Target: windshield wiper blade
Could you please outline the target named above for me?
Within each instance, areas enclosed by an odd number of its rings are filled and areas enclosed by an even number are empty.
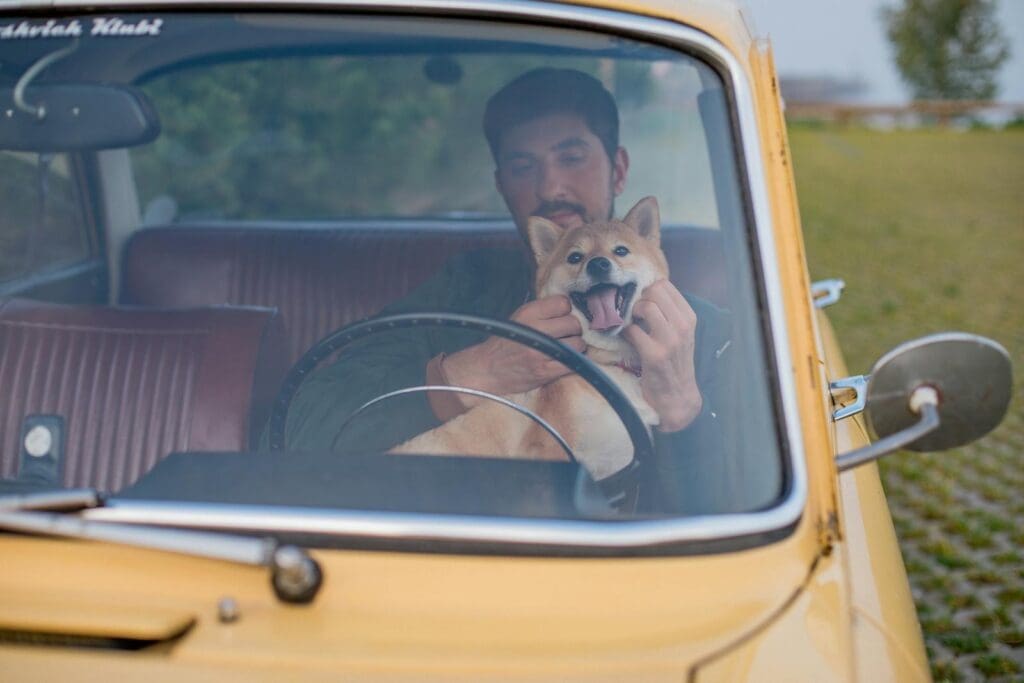
[[[72,512],[99,507],[105,503],[101,494],[93,489],[61,489],[57,490],[0,496],[0,511],[57,511]]]
[[[104,498],[91,488],[71,490],[0,496],[0,529],[24,533],[108,542],[209,558],[249,565],[266,567],[270,570],[272,587],[278,598],[288,603],[309,603],[315,598],[323,579],[321,567],[306,551],[296,546],[279,544],[273,537],[252,538],[221,533],[159,528],[86,520],[65,513],[102,506]]]

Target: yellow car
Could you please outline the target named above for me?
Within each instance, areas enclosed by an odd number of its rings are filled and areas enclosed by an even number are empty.
[[[776,76],[768,43],[752,35],[737,5],[703,0],[557,3],[526,1],[119,2],[14,0],[0,4],[0,675],[5,680],[915,681],[930,678],[921,633],[873,459],[900,448],[940,450],[976,439],[999,423],[1010,399],[1010,359],[998,343],[958,331],[906,342],[861,376],[848,373],[823,309],[841,296],[841,282],[809,283]],[[400,444],[464,424],[487,408],[482,435],[538,434],[500,452],[486,452],[481,436],[439,454]],[[574,274],[564,290],[553,289],[555,267]],[[586,231],[609,225],[607,245]]]

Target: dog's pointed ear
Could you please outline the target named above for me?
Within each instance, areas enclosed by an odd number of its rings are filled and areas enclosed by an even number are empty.
[[[551,253],[558,242],[562,232],[558,225],[542,217],[536,216],[531,216],[528,221],[527,230],[530,247],[538,264],[542,263]]]
[[[651,195],[640,200],[628,213],[623,221],[639,233],[641,237],[656,243],[660,242],[660,212],[656,198]]]

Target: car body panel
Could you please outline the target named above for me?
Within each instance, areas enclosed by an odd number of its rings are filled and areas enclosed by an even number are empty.
[[[325,586],[312,606],[286,606],[274,598],[265,570],[145,550],[83,542],[4,537],[7,570],[0,579],[0,603],[13,596],[42,595],[71,609],[95,610],[95,620],[77,625],[84,636],[119,625],[128,606],[156,612],[172,610],[195,619],[195,626],[163,652],[152,653],[188,664],[210,662],[220,666],[281,665],[283,661],[301,671],[348,671],[354,673],[387,670],[419,681],[418,672],[436,671],[439,676],[497,676],[501,670],[522,678],[563,680],[572,672],[634,674],[640,678],[677,680],[695,661],[731,647],[758,625],[772,621],[805,581],[815,554],[815,534],[800,530],[784,541],[739,553],[680,558],[606,559],[496,557],[323,550],[315,553],[326,576]],[[231,596],[239,606],[239,620],[226,624],[217,621],[217,602]],[[7,668],[11,653],[0,648],[0,667]],[[751,566],[759,567],[757,581],[749,580]]]
[[[691,680],[927,680],[927,667],[905,575],[874,464],[837,476],[834,455],[867,443],[860,418],[831,424],[827,379],[845,371],[830,327],[813,309],[787,139],[770,48],[753,38],[736,5],[717,2],[595,2],[551,5],[564,13],[577,5],[665,19],[694,27],[721,43],[736,58],[752,88],[757,130],[761,158],[745,161],[764,170],[773,241],[789,356],[782,369],[795,390],[801,456],[807,471],[807,501],[792,530],[781,538],[747,550],[681,557],[567,558],[318,549],[312,552],[325,570],[326,584],[312,606],[289,606],[275,600],[265,570],[127,547],[3,535],[0,540],[6,570],[0,575],[0,605],[19,605],[17,612],[4,608],[4,629],[32,634],[47,620],[49,632],[92,636],[158,634],[158,644],[137,653],[3,645],[0,649],[0,669],[35,679],[77,678],[222,679],[229,676],[257,680],[303,679],[454,680]],[[240,617],[229,624],[218,620],[217,603],[227,596],[237,601]],[[450,3],[409,3],[424,9],[450,8]],[[54,7],[53,3],[14,3],[14,7]],[[300,6],[325,11],[331,3],[304,3]],[[169,635],[190,622],[182,635]]]
[[[884,505],[884,496],[876,465],[871,463],[840,476],[841,495],[847,524],[844,531],[848,548],[848,568],[854,636],[854,658],[859,681],[931,681],[927,657],[909,585],[890,517]]]
[[[904,681],[930,680],[927,658],[910,588],[890,515],[886,503],[876,463],[869,463],[840,474],[839,480],[847,574],[851,599],[855,652],[859,679],[867,681],[883,680]],[[844,453],[871,443],[861,414],[839,421],[834,425],[838,452]],[[828,361],[829,377],[833,379],[847,376],[848,372],[833,329],[824,312],[819,311],[819,323]]]
[[[566,0],[566,3],[590,7],[598,7],[673,21],[693,27],[709,35],[726,47],[737,57],[744,58],[755,40],[748,19],[741,4],[733,1],[703,0],[682,3],[671,0],[598,0],[594,2],[587,0]]]
[[[697,665],[695,679],[698,683],[740,681],[772,681],[801,680],[825,682],[854,680],[853,674],[856,663],[851,656],[853,633],[849,623],[849,595],[846,589],[841,546],[836,551],[820,559],[802,589],[792,596],[792,601],[772,622],[732,649]],[[795,652],[800,652],[798,667],[793,662]]]

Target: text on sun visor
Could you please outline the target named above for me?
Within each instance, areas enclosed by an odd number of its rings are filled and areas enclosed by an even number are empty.
[[[86,35],[94,37],[127,37],[156,36],[160,35],[164,20],[160,18],[147,18],[136,20],[127,20],[117,17],[94,17],[87,20],[74,19],[68,20],[51,20],[41,23],[22,21],[11,24],[0,24],[0,40],[6,40],[79,37]]]

